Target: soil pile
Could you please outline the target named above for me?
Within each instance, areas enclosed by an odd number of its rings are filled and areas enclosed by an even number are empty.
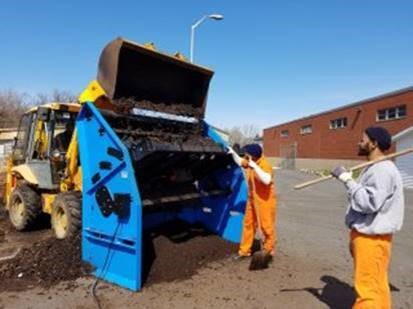
[[[35,242],[31,246],[22,248],[15,258],[0,263],[0,291],[5,290],[22,290],[36,286],[48,288],[62,281],[74,280],[89,273],[90,268],[81,262],[80,237],[70,240],[58,240],[53,238],[49,238],[43,241]]]
[[[219,260],[227,257],[231,254],[236,252],[237,245],[225,241],[215,235],[209,233],[201,227],[193,227],[180,222],[171,222],[146,235],[143,241],[143,277],[144,287],[156,283],[187,279],[197,273],[198,269],[210,262]],[[41,241],[26,243],[14,259],[0,262],[0,291],[20,291],[40,286],[47,289],[63,281],[73,281],[80,277],[88,275],[92,268],[81,261],[81,245],[80,237],[70,240],[58,240],[53,237],[49,237]],[[0,216],[0,230],[8,229],[6,220]],[[7,230],[1,237],[8,237],[17,231]],[[2,243],[0,237],[0,249]]]
[[[144,237],[144,244],[143,279],[145,286],[160,282],[188,279],[192,277],[203,266],[211,262],[224,259],[237,252],[238,245],[224,240],[216,235],[210,233],[200,226],[189,226],[179,221],[175,221],[162,226],[161,228]]]

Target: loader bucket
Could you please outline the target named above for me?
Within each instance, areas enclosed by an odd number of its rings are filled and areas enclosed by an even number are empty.
[[[212,78],[213,72],[204,68],[165,54],[158,52],[122,38],[117,38],[106,45],[100,56],[97,80],[105,91],[109,98],[113,100],[116,105],[116,99],[131,98],[136,101],[148,101],[155,104],[176,105],[188,105],[197,109],[199,118],[204,118],[206,101],[210,79]]]

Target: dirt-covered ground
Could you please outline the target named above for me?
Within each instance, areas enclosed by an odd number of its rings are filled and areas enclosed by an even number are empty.
[[[297,172],[278,171],[277,184],[279,197],[277,230],[279,240],[277,254],[269,269],[256,272],[248,271],[249,260],[235,261],[230,258],[236,247],[195,227],[186,234],[183,230],[176,234],[171,234],[169,229],[159,231],[148,239],[152,255],[146,263],[147,267],[146,283],[142,291],[136,293],[102,282],[97,286],[97,295],[103,308],[125,308],[130,307],[151,308],[350,308],[354,295],[352,291],[352,262],[348,250],[348,233],[343,224],[345,197],[342,185],[333,181],[295,192],[291,186],[311,177]],[[97,308],[91,293],[94,278],[82,276],[78,279],[49,284],[42,283],[27,265],[27,261],[54,264],[49,260],[38,259],[23,248],[48,245],[47,255],[56,257],[50,230],[40,230],[29,233],[16,233],[9,229],[3,220],[0,224],[0,257],[12,254],[15,247],[23,247],[16,257],[21,265],[23,271],[16,270],[8,280],[4,274],[0,286],[0,308]],[[404,229],[395,237],[390,276],[394,308],[413,308],[413,226],[412,222],[413,192],[406,192],[406,212]],[[77,264],[70,266],[62,264],[62,274],[83,268]],[[50,266],[50,273],[54,273],[59,267]],[[13,289],[21,282],[20,289]]]

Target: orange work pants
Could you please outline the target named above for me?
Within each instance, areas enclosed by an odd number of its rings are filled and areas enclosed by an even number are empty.
[[[258,204],[258,208],[262,232],[264,239],[264,250],[274,256],[275,244],[276,240],[275,229],[276,205],[275,200],[271,203],[265,202]],[[251,249],[256,231],[258,226],[257,222],[257,218],[251,201],[250,199],[247,203],[246,209],[244,217],[242,238],[240,245],[239,254],[246,256],[251,254]]]
[[[368,235],[360,233],[353,229],[350,233],[350,247],[352,252],[354,263],[354,284],[357,297],[352,309],[387,309],[391,308],[391,298],[388,277],[388,271],[391,253],[392,235]]]

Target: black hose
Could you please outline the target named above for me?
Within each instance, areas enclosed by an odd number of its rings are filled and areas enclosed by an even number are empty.
[[[96,304],[98,309],[102,309],[102,307],[99,299],[96,293],[96,289],[99,282],[102,277],[105,273],[104,272],[106,271],[107,265],[113,244],[117,235],[119,227],[120,227],[120,223],[119,221],[114,232],[110,243],[109,246],[101,272],[96,278],[93,285],[92,286],[92,294],[94,301]]]

